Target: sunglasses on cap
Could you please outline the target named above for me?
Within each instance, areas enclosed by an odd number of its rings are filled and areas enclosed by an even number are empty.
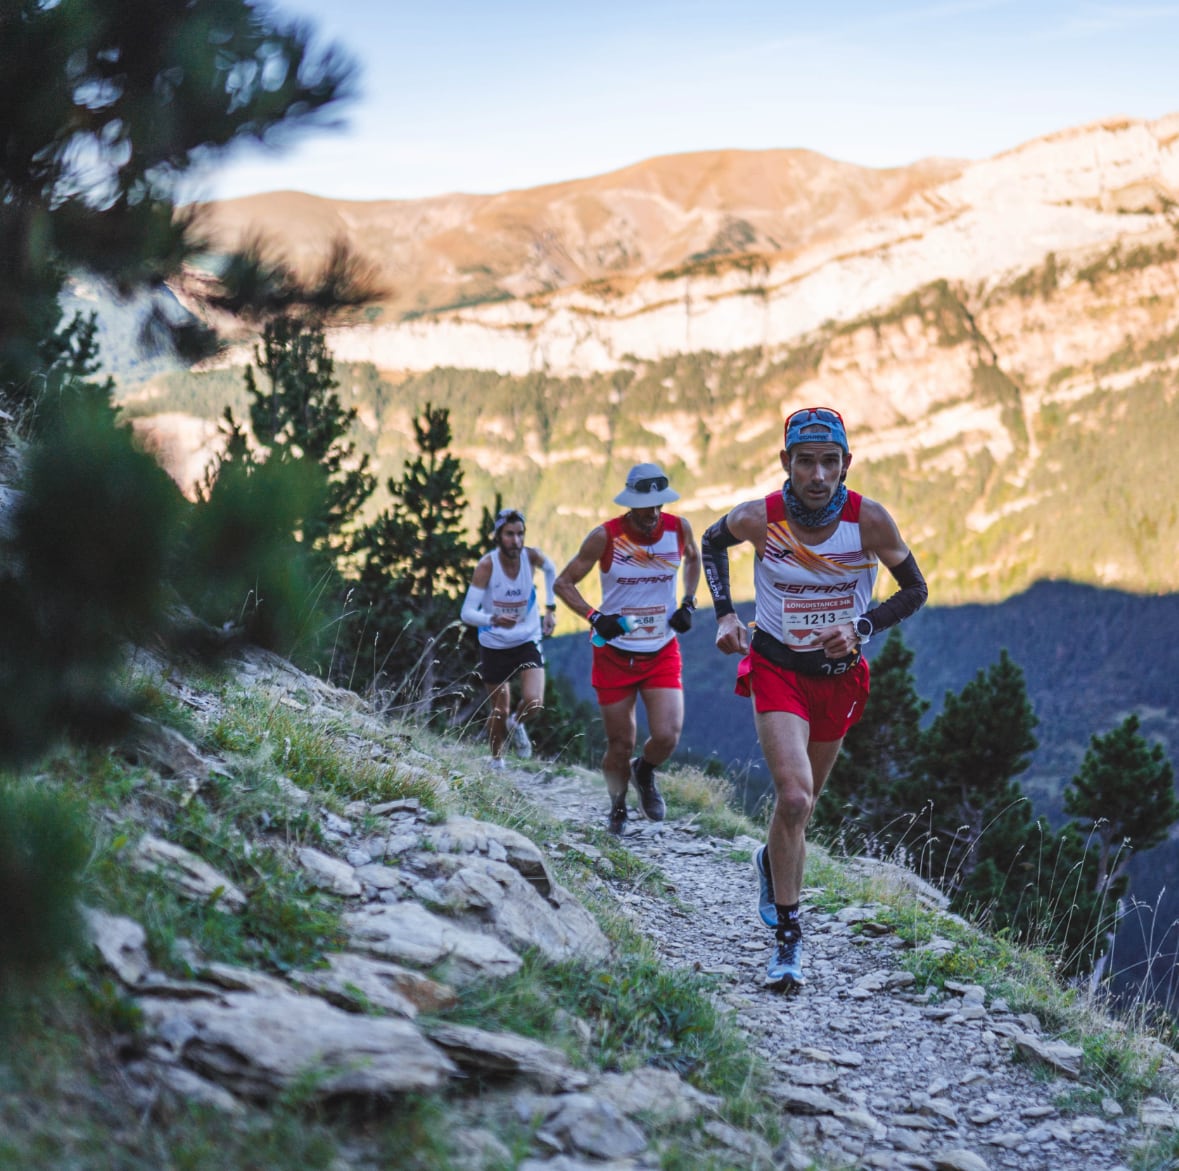
[[[660,475],[658,476],[641,478],[627,484],[627,488],[636,492],[643,493],[658,492],[666,490],[669,486],[668,476]]]
[[[819,421],[844,423],[842,416],[836,409],[825,407],[809,407],[796,410],[789,415],[786,420],[786,426],[788,427],[801,416],[813,417]]]

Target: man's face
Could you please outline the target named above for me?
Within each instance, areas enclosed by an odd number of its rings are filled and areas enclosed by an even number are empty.
[[[518,560],[524,547],[525,539],[525,526],[523,522],[513,521],[503,525],[498,535],[499,546],[502,556],[508,560]]]
[[[840,446],[834,443],[802,443],[794,446],[789,453],[781,452],[783,467],[789,476],[795,493],[808,509],[821,510],[832,500],[851,461],[850,455],[844,453]]]
[[[662,506],[657,506],[630,510],[629,515],[632,525],[639,533],[645,537],[653,536],[659,528]]]

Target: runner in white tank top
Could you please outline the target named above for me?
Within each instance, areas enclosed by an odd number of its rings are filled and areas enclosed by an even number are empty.
[[[702,559],[718,622],[717,647],[726,653],[746,654],[738,671],[738,691],[754,697],[756,730],[777,793],[766,844],[754,852],[760,919],[777,932],[766,979],[775,988],[802,985],[802,933],[798,906],[805,866],[805,829],[848,729],[861,717],[869,686],[869,670],[859,650],[869,637],[915,612],[926,600],[926,584],[893,519],[881,505],[848,491],[843,483],[852,461],[842,417],[831,408],[805,408],[787,417],[781,463],[789,478],[782,491],[740,504],[708,529],[703,540]],[[756,629],[752,638],[735,611],[729,590],[728,548],[747,540],[755,548]],[[883,562],[901,588],[880,605],[870,606],[877,564]]]
[[[851,623],[870,608],[878,561],[874,553],[866,552],[859,519],[863,497],[849,490],[833,532],[818,544],[809,544],[791,529],[784,490],[766,496],[766,532],[762,552],[755,564],[756,629],[778,641],[796,655],[792,668],[806,674],[836,674],[855,664],[855,658],[831,660],[818,637],[821,632],[844,623]]]
[[[478,638],[481,645],[497,649],[505,649],[518,646],[527,641],[539,642],[542,636],[542,621],[533,579],[535,567],[528,557],[515,554],[511,575],[504,564],[501,549],[493,549],[488,555],[491,562],[490,580],[480,605],[491,621],[478,627]],[[511,620],[512,625],[496,625],[493,620],[498,617]],[[548,583],[551,598],[551,575]]]
[[[554,586],[559,597],[593,627],[593,685],[597,694],[607,741],[602,767],[611,803],[606,827],[613,833],[622,834],[628,817],[626,797],[631,780],[635,782],[642,811],[651,820],[662,820],[666,810],[653,773],[676,749],[683,721],[682,673],[676,634],[690,630],[700,570],[699,552],[687,520],[662,512],[662,506],[679,498],[658,464],[638,464],[629,471],[625,488],[614,500],[630,511],[593,529]],[[594,609],[581,594],[577,586],[597,565],[602,596],[601,609]],[[638,755],[633,755],[637,737],[635,709],[641,695],[650,733]],[[676,606],[677,577],[682,569],[684,596]]]
[[[519,755],[531,756],[531,746],[524,723],[543,708],[545,674],[540,641],[555,628],[554,563],[537,548],[524,546],[525,520],[521,511],[503,508],[493,524],[496,547],[478,562],[460,614],[463,621],[478,628],[480,671],[489,696],[488,732],[492,767],[504,768],[503,750],[509,737]],[[536,568],[543,571],[546,597],[545,613],[541,615],[533,579]],[[511,679],[518,678],[521,695],[516,711],[511,713]]]

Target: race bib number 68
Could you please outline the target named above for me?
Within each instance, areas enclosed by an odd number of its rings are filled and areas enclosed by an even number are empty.
[[[622,612],[630,622],[630,637],[639,638],[662,638],[666,632],[666,609],[662,606],[653,606],[649,607],[624,607]]]

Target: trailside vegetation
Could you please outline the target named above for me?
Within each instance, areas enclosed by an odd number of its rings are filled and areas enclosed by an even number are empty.
[[[0,538],[0,590],[5,610],[0,657],[0,776],[13,777],[13,797],[5,795],[3,860],[0,864],[0,905],[37,910],[34,918],[7,917],[0,948],[0,986],[20,967],[45,962],[64,938],[61,928],[84,856],[68,805],[25,795],[24,772],[64,738],[99,743],[125,731],[135,706],[118,682],[126,642],[147,641],[164,627],[172,600],[169,583],[184,504],[178,490],[115,417],[111,380],[93,381],[99,368],[94,319],[78,314],[62,322],[61,293],[71,275],[96,279],[113,298],[141,298],[143,341],[190,358],[209,353],[217,341],[208,329],[168,310],[173,301],[164,284],[201,255],[205,246],[195,214],[176,203],[193,170],[246,143],[269,143],[313,125],[351,89],[351,67],[337,49],[313,50],[310,29],[245,0],[139,4],[131,15],[124,0],[63,0],[0,6],[0,104],[6,112],[0,164],[0,443],[21,445],[19,492]],[[55,876],[26,901],[29,881],[52,870]]]
[[[480,552],[469,538],[463,468],[449,450],[452,437],[448,410],[427,405],[421,417],[413,419],[418,453],[405,464],[402,475],[386,482],[391,504],[357,534],[354,552],[360,568],[351,582],[345,649],[336,673],[345,674],[352,685],[373,687],[387,693],[397,705],[413,704],[419,711],[429,711],[443,694],[456,700],[455,683],[469,674],[473,652],[466,628],[457,618],[458,601]]]
[[[1028,700],[1023,673],[1004,648],[997,661],[956,692],[946,692],[941,711],[924,730],[919,723],[928,705],[917,697],[910,668],[914,659],[897,628],[872,663],[872,698],[861,721],[848,735],[814,819],[819,833],[851,850],[891,857],[931,880],[949,896],[952,907],[995,930],[1047,949],[1064,975],[1104,972],[1123,901],[1129,894],[1128,864],[1135,853],[1161,843],[1179,816],[1172,769],[1160,746],[1147,744],[1133,715],[1103,738],[1095,735],[1080,770],[1065,787],[1064,808],[1071,818],[1057,830],[1034,811],[1018,780],[1035,748],[1037,719]]]

